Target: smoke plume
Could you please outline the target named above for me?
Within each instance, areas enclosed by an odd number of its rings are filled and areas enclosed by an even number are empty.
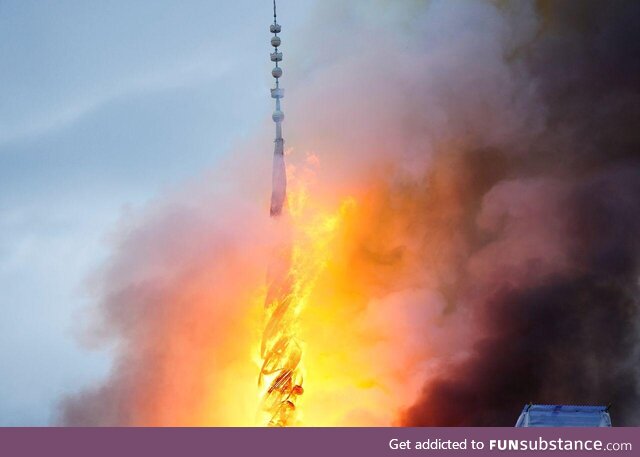
[[[287,142],[294,199],[297,180],[304,183],[304,202],[314,211],[340,215],[322,247],[324,260],[301,318],[307,372],[302,410],[304,425],[474,425],[513,426],[524,403],[612,404],[613,425],[638,425],[640,408],[638,339],[640,270],[640,86],[640,3],[631,1],[448,2],[322,1],[311,22],[295,32],[299,45],[287,57]],[[250,361],[257,342],[269,249],[280,235],[269,223],[270,135],[259,134],[207,177],[127,218],[115,240],[112,258],[96,278],[97,322],[90,335],[115,342],[116,362],[106,383],[64,399],[60,422],[72,425],[237,425],[250,423],[257,404],[254,384],[258,370]]]

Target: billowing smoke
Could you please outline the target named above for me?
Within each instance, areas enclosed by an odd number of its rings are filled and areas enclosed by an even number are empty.
[[[312,22],[297,32],[302,42],[286,59],[288,157],[294,176],[313,175],[304,194],[320,208],[337,208],[346,198],[352,201],[328,247],[327,264],[306,304],[307,328],[304,420],[305,425],[513,425],[524,403],[611,404],[614,425],[638,425],[640,355],[638,351],[640,224],[640,70],[639,3],[630,1],[586,2],[323,1]],[[176,195],[163,197],[144,213],[130,216],[118,236],[112,260],[97,276],[99,336],[116,342],[117,362],[106,384],[68,398],[63,402],[62,423],[80,425],[224,425],[249,423],[257,401],[252,394],[257,371],[250,358],[259,336],[260,305],[270,246],[278,235],[269,224],[270,135],[264,135],[231,157],[226,167]]]
[[[511,425],[523,402],[585,404],[613,404],[613,417],[618,425],[637,425],[639,401],[638,362],[639,272],[640,189],[638,80],[640,76],[637,21],[640,10],[634,2],[541,2],[536,4],[539,32],[510,55],[512,65],[522,65],[523,74],[536,88],[545,123],[539,134],[523,145],[522,154],[508,158],[502,176],[494,177],[491,188],[472,197],[479,203],[474,226],[465,236],[470,248],[455,286],[459,307],[468,307],[478,334],[463,361],[450,365],[426,383],[419,399],[403,416],[404,423],[414,425]],[[495,160],[487,156],[487,164],[474,164],[471,178]]]

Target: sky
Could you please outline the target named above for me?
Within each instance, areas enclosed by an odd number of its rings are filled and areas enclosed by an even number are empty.
[[[271,103],[268,90],[271,83],[268,26],[273,16],[269,0],[201,1],[112,1],[106,2],[1,0],[0,7],[0,291],[0,426],[52,424],[60,397],[107,376],[112,362],[109,348],[91,348],[79,330],[91,300],[91,278],[109,255],[109,241],[120,221],[162,193],[211,168],[236,145],[270,120]],[[295,37],[295,24],[302,24],[313,11],[313,0],[279,0],[284,45],[289,31]]]

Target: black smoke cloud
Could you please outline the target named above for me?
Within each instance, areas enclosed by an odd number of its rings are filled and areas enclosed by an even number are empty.
[[[534,262],[526,268],[527,274],[514,280],[511,274],[492,274],[483,281],[461,274],[455,286],[471,305],[479,335],[464,361],[452,364],[424,385],[420,398],[401,416],[404,426],[512,426],[525,403],[574,404],[612,404],[613,425],[639,425],[640,415],[638,330],[640,303],[640,235],[640,47],[640,3],[629,1],[599,2],[538,2],[535,10],[540,23],[537,35],[508,58],[521,63],[538,88],[547,118],[543,133],[524,148],[526,152],[510,163],[505,173],[513,181],[547,178],[557,181],[555,191],[538,197],[538,205],[554,207],[550,213],[522,210],[528,226],[509,235],[509,218],[491,234],[496,240],[514,235],[521,246],[541,232],[551,230],[562,238],[563,267],[553,272]],[[484,259],[485,265],[497,263],[500,252]],[[515,205],[527,206],[531,203],[520,194]],[[466,238],[482,238],[472,228]],[[481,252],[484,244],[477,242],[471,250]],[[505,15],[511,5],[503,4]]]

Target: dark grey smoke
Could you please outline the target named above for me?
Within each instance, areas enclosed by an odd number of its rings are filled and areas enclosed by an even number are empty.
[[[456,295],[474,304],[472,314],[477,321],[479,338],[464,361],[453,364],[425,384],[420,398],[403,414],[402,424],[416,426],[512,426],[525,402],[576,404],[612,404],[613,425],[639,425],[640,419],[639,367],[640,267],[640,24],[640,2],[628,1],[599,2],[541,1],[536,4],[541,26],[538,36],[509,58],[523,65],[537,86],[547,113],[547,125],[537,140],[525,146],[526,153],[510,163],[504,175],[513,180],[551,178],[560,182],[558,191],[543,198],[541,205],[556,207],[538,230],[535,226],[546,213],[530,215],[530,227],[518,242],[523,245],[542,231],[552,230],[563,238],[564,269],[538,272],[536,264],[529,265],[530,279],[514,281],[508,276],[493,275],[486,283],[471,284],[471,278],[461,273]],[[509,236],[509,215],[501,226],[493,227],[492,239]],[[468,242],[482,238],[482,229],[476,228],[467,233]],[[521,198],[516,204],[525,207],[531,202]],[[474,249],[479,252],[484,244],[476,242]],[[483,167],[491,166],[492,158],[488,157]]]

